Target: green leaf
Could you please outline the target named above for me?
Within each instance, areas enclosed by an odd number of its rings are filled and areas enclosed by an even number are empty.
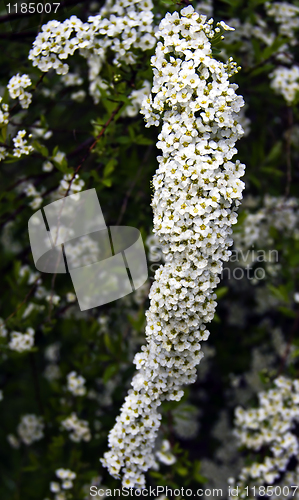
[[[6,160],[3,160],[3,163],[7,164],[11,163],[15,163],[19,161],[20,161],[21,158],[14,157],[13,155],[9,155],[9,156],[4,159]]]
[[[112,180],[110,179],[103,179],[101,180],[102,184],[103,184],[107,187],[111,187],[112,185]]]
[[[103,376],[103,380],[104,384],[106,384],[110,378],[111,379],[117,373],[118,373],[119,368],[118,364],[112,364],[108,366],[104,372]]]
[[[134,142],[137,144],[144,145],[149,145],[153,144],[153,140],[150,139],[145,137],[141,134],[137,136],[136,137]]]
[[[266,47],[261,54],[261,59],[267,60],[268,59],[275,53],[276,53],[281,46],[288,42],[288,39],[284,39],[279,37],[277,37],[274,41],[271,46]]]
[[[228,287],[221,287],[216,290],[217,299],[220,299],[226,295],[227,295],[228,291]]]
[[[293,310],[289,308],[283,306],[279,306],[278,309],[281,313],[287,317],[294,318],[296,318],[296,312]]]
[[[49,157],[49,152],[46,146],[42,144],[36,140],[34,140],[32,144],[35,150],[41,154],[43,155],[41,156],[47,157],[45,158]]]
[[[52,157],[54,157],[57,153],[59,149],[59,148],[58,144],[57,146],[55,146],[52,152]]]
[[[0,127],[0,141],[4,143],[5,143],[7,134],[7,125],[4,125]]]
[[[217,313],[215,313],[213,319],[213,321],[217,323],[221,323],[220,317],[219,317]]]
[[[270,284],[267,285],[267,286],[274,296],[278,298],[280,301],[284,302],[289,303],[289,297],[288,292],[285,286],[283,285],[276,287]]]
[[[117,164],[117,160],[115,158],[111,158],[106,165],[103,172],[104,178],[109,177],[110,174],[114,171],[115,167]]]
[[[264,162],[265,164],[274,162],[275,160],[279,159],[280,156],[282,151],[282,141],[277,141],[272,148],[266,158]]]

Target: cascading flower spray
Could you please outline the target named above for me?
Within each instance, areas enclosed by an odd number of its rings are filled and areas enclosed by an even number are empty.
[[[115,424],[109,435],[109,450],[101,461],[117,479],[122,474],[124,487],[145,487],[144,473],[156,463],[153,452],[161,418],[158,408],[163,400],[180,400],[183,394],[182,385],[195,382],[197,366],[203,356],[199,343],[209,337],[205,324],[213,319],[216,305],[214,290],[218,283],[223,261],[228,260],[230,253],[232,226],[237,220],[236,210],[245,184],[239,179],[244,173],[244,165],[230,160],[236,153],[235,142],[244,133],[236,115],[244,104],[243,98],[235,93],[237,85],[229,83],[229,77],[238,70],[231,59],[225,64],[214,59],[212,55],[211,39],[230,28],[222,21],[213,30],[213,20],[206,21],[206,16],[199,16],[190,5],[178,13],[168,14],[161,22],[155,37],[163,39],[163,43],[159,42],[152,60],[154,79],[151,96],[143,101],[142,111],[148,126],[163,124],[157,145],[164,154],[158,157],[159,167],[153,179],[154,193],[152,204],[154,212],[154,227],[166,257],[166,263],[157,270],[151,290],[146,330],[147,344],[135,357],[134,361],[138,370]]]

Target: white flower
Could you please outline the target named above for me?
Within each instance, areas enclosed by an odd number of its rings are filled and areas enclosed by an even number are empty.
[[[30,445],[35,441],[41,440],[44,436],[43,432],[44,428],[44,425],[42,417],[38,417],[33,414],[23,415],[17,429],[20,438],[26,445]]]
[[[68,469],[66,469],[60,468],[56,470],[55,473],[57,477],[63,480],[72,480],[76,478],[76,473],[75,473]]]
[[[101,95],[100,89],[108,89],[107,85],[99,76],[106,54],[109,49],[114,53],[113,65],[118,66],[122,63],[127,64],[133,64],[136,60],[135,50],[150,50],[155,46],[156,42],[153,25],[153,0],[142,1],[134,0],[125,3],[121,0],[117,0],[113,2],[106,2],[97,16],[90,16],[85,24],[75,16],[61,23],[50,21],[42,27],[42,31],[37,35],[29,54],[29,59],[32,60],[33,65],[46,72],[53,68],[57,74],[61,74],[63,83],[67,86],[82,84],[82,79],[75,73],[69,73],[69,65],[63,62],[79,50],[80,55],[87,59],[89,69],[88,74],[90,84],[89,91],[96,103],[100,101]],[[83,91],[72,93],[72,99],[82,101],[85,97]]]
[[[61,164],[65,157],[66,156],[64,152],[60,151],[56,151],[58,152],[52,157],[52,161],[57,162],[55,163]]]
[[[67,389],[73,394],[77,396],[81,396],[86,394],[85,379],[74,371],[73,371],[68,374],[67,379]]]
[[[294,67],[288,68],[279,66],[269,75],[271,79],[271,86],[275,91],[277,93],[282,95],[288,104],[292,104],[296,96],[299,92],[299,69],[297,65],[292,66]]]
[[[52,163],[49,161],[45,161],[42,166],[42,170],[46,172],[48,172],[52,171],[54,167]]]
[[[90,441],[91,437],[89,426],[88,422],[84,420],[80,420],[77,416],[76,413],[72,413],[71,416],[61,422],[62,427],[70,432],[70,439],[75,442],[86,441]]]
[[[170,449],[170,444],[168,440],[163,440],[161,450],[156,452],[156,456],[160,462],[165,464],[167,465],[171,465],[176,462],[176,457],[171,453]]]
[[[50,491],[54,493],[60,492],[60,484],[56,482],[51,482],[50,485]]]
[[[76,300],[76,295],[74,293],[70,292],[68,294],[67,292],[66,298],[67,302],[72,303],[70,302],[75,302]]]
[[[8,345],[9,345],[10,349],[19,352],[23,352],[31,349],[34,345],[34,337],[35,331],[31,328],[27,328],[27,329],[26,333],[16,332],[15,331],[11,333],[11,339]]]
[[[21,77],[19,73],[12,77],[9,81],[7,88],[9,92],[10,98],[14,99],[18,98],[20,104],[23,109],[27,109],[32,101],[32,96],[29,92],[25,92],[24,89],[33,84],[27,74],[23,74]]]
[[[259,393],[259,407],[247,410],[237,406],[235,412],[235,433],[241,445],[250,450],[258,451],[263,450],[259,460],[242,469],[235,484],[242,490],[245,486],[257,484],[256,479],[260,478],[258,484],[271,485],[276,481],[276,485],[284,486],[284,475],[292,457],[297,457],[299,448],[298,437],[295,430],[299,420],[299,381],[280,376],[274,380],[274,388]],[[287,483],[292,485],[299,472],[299,467],[296,463],[295,470],[288,473],[289,477]]]
[[[17,136],[13,138],[14,147],[13,150],[13,155],[19,158],[20,157],[24,154],[29,155],[31,151],[33,151],[34,148],[30,145],[27,144],[27,139],[24,139],[26,132],[25,130],[22,130],[17,133]]]
[[[9,434],[8,436],[7,434],[7,439],[12,448],[18,449],[20,447],[20,443],[16,436],[12,435],[14,434]]]
[[[62,488],[65,489],[71,489],[73,486],[72,480],[71,482],[68,478],[66,481],[65,479],[62,483]]]
[[[4,103],[2,103],[3,98],[0,95],[0,125],[7,125],[9,122],[9,118],[8,105]],[[5,148],[1,148],[1,151],[3,157],[5,149]],[[4,159],[0,154],[0,158],[1,160]]]
[[[7,330],[5,326],[5,324],[2,318],[0,318],[0,337],[6,337],[7,335]]]

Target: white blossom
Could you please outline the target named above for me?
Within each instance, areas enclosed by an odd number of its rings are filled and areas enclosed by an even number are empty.
[[[26,74],[20,75],[19,73],[12,77],[9,81],[7,88],[9,92],[10,98],[14,99],[18,98],[20,104],[23,109],[27,109],[32,101],[32,94],[28,92],[24,91],[24,89],[32,85],[30,77]]]
[[[299,92],[299,68],[296,64],[290,68],[285,67],[281,66],[277,67],[270,75],[271,81],[271,87],[274,89],[276,93],[281,94],[290,106]]]
[[[67,379],[67,388],[73,395],[77,396],[81,396],[86,394],[85,379],[74,371],[73,371],[68,374]]]
[[[27,139],[24,139],[26,132],[25,130],[22,130],[17,133],[16,137],[13,138],[13,145],[14,143],[13,154],[14,156],[20,158],[23,154],[28,155],[29,155],[31,151],[33,151],[34,148],[30,145],[27,144]],[[29,138],[31,137],[29,134]]]
[[[240,498],[256,498],[249,487],[250,495],[246,496],[243,488],[248,485],[270,485],[274,484],[289,485],[297,483],[299,476],[298,462],[294,470],[288,471],[288,465],[292,457],[297,457],[299,449],[298,438],[296,434],[295,425],[299,420],[299,382],[280,375],[274,381],[274,387],[267,391],[263,391],[258,394],[259,406],[246,411],[241,407],[237,407],[235,411],[235,433],[240,444],[251,450],[257,452],[263,449],[263,453],[259,459],[247,466],[243,467],[235,484],[240,487]],[[278,499],[282,497],[274,494],[273,498]],[[285,497],[292,498],[292,494]]]
[[[157,459],[162,463],[167,465],[171,465],[176,462],[176,457],[171,453],[171,449],[170,444],[168,440],[163,440],[162,445],[160,451],[157,451],[156,454]]]
[[[22,416],[22,417],[17,429],[18,434],[22,442],[28,445],[32,444],[35,441],[41,440],[44,436],[43,429],[44,431],[44,425],[42,417],[38,417],[34,414],[29,414]]]
[[[71,416],[61,422],[62,427],[70,432],[70,439],[75,442],[86,441],[90,441],[91,437],[88,421],[84,420],[80,420],[74,411]]]
[[[77,51],[88,61],[89,91],[97,104],[101,97],[101,89],[107,89],[108,85],[99,75],[108,49],[112,50],[114,54],[113,64],[118,65],[122,62],[126,64],[133,64],[136,60],[135,49],[146,50],[152,49],[156,42],[153,31],[153,15],[152,11],[153,5],[152,0],[141,1],[135,0],[128,2],[107,0],[104,6],[97,15],[89,16],[88,21],[84,23],[74,15],[63,22],[53,20],[44,25],[35,40],[29,54],[29,58],[34,66],[38,67],[42,71],[46,72],[53,68],[57,74],[63,75],[63,82],[67,85],[80,85],[83,81],[75,74],[66,75],[69,71],[69,66],[65,61]],[[83,98],[82,92],[79,97]]]
[[[5,338],[7,335],[7,330],[5,326],[5,324],[2,318],[0,318],[0,337],[1,337]]]
[[[8,344],[10,349],[19,352],[24,352],[30,350],[34,345],[34,336],[35,332],[31,327],[27,328],[26,333],[24,333],[13,331],[11,334],[11,338],[9,344]]]

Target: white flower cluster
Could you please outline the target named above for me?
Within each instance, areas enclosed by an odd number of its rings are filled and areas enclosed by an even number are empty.
[[[157,451],[156,454],[157,459],[162,463],[167,465],[171,465],[176,462],[176,458],[171,452],[171,448],[170,444],[168,440],[163,440],[162,445],[160,451]]]
[[[77,73],[70,73],[69,71],[69,73],[61,77],[61,79],[65,86],[78,86],[83,84],[83,78]]]
[[[257,63],[255,49],[252,40],[256,39],[267,47],[273,46],[278,36],[283,37],[287,41],[282,44],[277,44],[276,50],[273,50],[272,55],[278,61],[288,64],[294,60],[294,55],[291,49],[298,44],[298,37],[296,31],[299,27],[299,20],[298,16],[299,8],[286,2],[268,2],[264,3],[265,13],[263,17],[255,11],[253,18],[251,15],[242,22],[237,18],[229,19],[228,23],[236,29],[234,33],[229,35],[225,41],[227,44],[239,42],[239,47],[240,55],[246,66],[253,66]]]
[[[153,48],[156,42],[153,33],[153,15],[152,11],[153,5],[152,0],[119,0],[115,2],[108,0],[98,15],[90,16],[85,24],[75,16],[61,23],[57,21],[50,21],[42,26],[42,30],[35,40],[29,54],[29,59],[42,71],[48,71],[53,68],[59,74],[66,75],[69,70],[69,65],[63,62],[78,49],[81,55],[86,58],[89,68],[90,92],[96,103],[101,97],[100,88],[106,89],[107,85],[99,75],[108,49],[112,50],[115,55],[113,63],[119,65],[122,61],[126,64],[132,64],[136,61],[135,49],[147,50]]]
[[[72,267],[72,268],[84,266],[96,261],[100,258],[101,254],[97,241],[88,235],[83,235],[78,242],[78,240],[73,241],[74,245],[70,240],[70,251],[68,255],[68,265]],[[72,294],[73,295],[69,294],[67,300],[70,302],[76,301],[76,295]],[[64,229],[63,227],[60,227],[60,231]],[[68,228],[65,229],[69,232]]]
[[[65,174],[60,182],[60,184],[58,189],[57,194],[60,198],[65,196],[68,191],[68,195],[72,195],[76,194],[82,190],[85,184],[84,180],[80,179],[79,175],[77,173],[70,186],[70,182],[73,176],[72,174]]]
[[[51,383],[51,382],[56,380],[60,378],[61,374],[60,368],[59,368],[58,364],[52,363],[51,363],[46,366],[46,367],[43,374],[46,379]]]
[[[34,336],[35,332],[31,327],[27,328],[26,333],[24,333],[13,331],[11,334],[11,338],[9,344],[8,344],[10,349],[21,353],[22,352],[30,350],[34,345]]]
[[[8,104],[4,103],[2,103],[3,98],[1,96],[0,98],[0,125],[7,125],[9,121],[9,114],[8,110],[9,108]]]
[[[42,125],[41,120],[35,120],[31,127],[32,131],[32,137],[33,139],[37,139],[48,140],[51,136],[52,138],[53,133],[50,129],[49,131],[49,127],[47,124],[43,126]]]
[[[34,414],[29,414],[22,416],[22,417],[17,429],[18,434],[23,443],[27,445],[31,444],[35,441],[41,440],[44,436],[43,429],[44,431],[44,425],[42,417],[38,417]]]
[[[141,106],[145,96],[146,96],[150,93],[151,85],[149,81],[145,80],[141,89],[135,90],[134,89],[128,97],[130,99],[131,103],[130,105],[126,107],[122,114],[124,116],[132,117],[137,116],[141,108]]]
[[[66,469],[60,468],[55,471],[56,476],[62,481],[61,485],[59,482],[53,481],[50,484],[50,491],[54,493],[56,493],[54,498],[56,499],[54,500],[66,500],[66,495],[64,491],[61,490],[69,490],[73,488],[73,481],[76,477],[76,473],[68,469]]]
[[[210,18],[213,16],[213,4],[212,0],[204,0],[200,2],[197,2],[195,6],[195,10],[200,14],[206,15],[209,19]]]
[[[38,209],[41,205],[43,200],[42,197],[41,193],[38,192],[35,187],[32,183],[28,183],[24,186],[23,191],[27,197],[33,198],[33,199],[29,204],[29,206],[33,209]]]
[[[0,320],[0,337],[1,337],[5,338],[7,335],[7,330],[5,326],[4,320],[1,317]]]
[[[61,79],[65,86],[68,87],[78,86],[83,84],[83,78],[77,73],[70,73],[70,72],[67,74],[62,76]],[[83,102],[86,96],[86,92],[85,91],[81,89],[82,90],[78,90],[71,93],[70,98],[78,102]]]
[[[61,422],[62,427],[70,432],[69,436],[72,441],[77,442],[86,441],[90,441],[91,437],[91,433],[90,433],[88,421],[84,420],[80,420],[76,414],[77,413],[72,413],[71,416]]]
[[[166,263],[157,270],[150,294],[150,307],[147,316],[146,334],[148,343],[133,359],[139,372],[133,377],[132,386],[114,426],[109,435],[109,450],[101,461],[113,476],[119,478],[122,472],[124,487],[144,487],[144,473],[156,463],[153,450],[161,419],[158,407],[164,399],[179,401],[183,394],[182,385],[193,383],[196,378],[196,366],[202,358],[200,342],[210,336],[204,324],[212,320],[216,306],[214,290],[218,283],[223,260],[229,260],[228,246],[232,244],[231,227],[237,220],[236,210],[244,185],[240,178],[244,172],[244,165],[230,161],[236,153],[235,142],[243,133],[237,114],[244,103],[243,98],[235,93],[237,85],[229,83],[229,76],[235,69],[233,62],[225,64],[212,58],[211,39],[227,26],[212,28],[213,20],[206,22],[206,17],[198,15],[190,5],[179,13],[166,14],[155,36],[163,38],[163,43],[159,42],[152,60],[154,70],[153,95],[145,99],[142,110],[148,125],[159,125],[162,118],[162,128],[157,146],[163,151],[163,156],[158,156],[159,166],[153,181],[155,191],[152,204],[154,212],[154,229],[167,256]]]
[[[67,376],[67,388],[73,395],[78,396],[82,396],[86,394],[85,379],[74,371],[71,371]]]
[[[10,98],[14,99],[18,98],[20,104],[23,109],[27,109],[32,101],[32,95],[30,92],[26,92],[24,89],[32,85],[32,82],[29,76],[26,74],[21,75],[21,77],[19,73],[12,77],[9,81],[7,88],[9,92]]]
[[[274,228],[285,235],[291,236],[297,231],[299,238],[299,202],[297,198],[293,197],[287,199],[283,197],[277,197],[266,195],[262,201],[262,206],[253,213],[248,210],[245,218],[240,227],[234,234],[234,247],[238,250],[242,250],[249,249],[255,246],[262,248],[268,247],[274,244],[274,240],[271,236],[271,228]],[[257,204],[259,200],[248,200],[248,206],[251,203]]]
[[[45,350],[44,355],[47,360],[51,362],[57,362],[59,358],[60,344],[59,342],[55,342],[55,343],[48,345]]]
[[[299,93],[299,68],[296,64],[290,68],[280,66],[277,68],[269,75],[271,79],[271,86],[275,91],[277,93],[282,95],[286,101],[288,105],[291,105],[295,98]]]
[[[248,410],[238,407],[235,412],[235,433],[241,445],[257,452],[264,451],[259,462],[255,462],[248,466],[243,467],[236,483],[240,486],[241,490],[240,498],[256,498],[247,495],[244,491],[244,485],[254,484],[259,485],[272,485],[275,481],[275,485],[298,485],[299,473],[299,467],[298,462],[293,470],[288,470],[288,466],[292,457],[297,457],[299,450],[298,437],[296,433],[296,425],[299,420],[299,380],[291,380],[285,377],[281,376],[274,380],[274,388],[258,393],[259,403],[258,408]],[[294,495],[291,489],[288,495],[283,498],[299,498],[299,494]],[[273,494],[272,499],[280,499],[281,495]]]
[[[273,17],[275,22],[279,25],[279,33],[283,36],[289,38],[295,38],[295,32],[299,27],[299,7],[295,5],[291,4],[287,2],[266,2],[265,5],[267,14],[272,17]]]
[[[26,132],[25,130],[20,130],[17,134],[13,139],[14,146],[13,153],[14,156],[19,158],[21,155],[26,154],[24,155],[29,155],[32,150],[33,152],[33,146],[27,144],[27,139],[24,139]],[[31,138],[31,135],[29,134],[28,138]]]

